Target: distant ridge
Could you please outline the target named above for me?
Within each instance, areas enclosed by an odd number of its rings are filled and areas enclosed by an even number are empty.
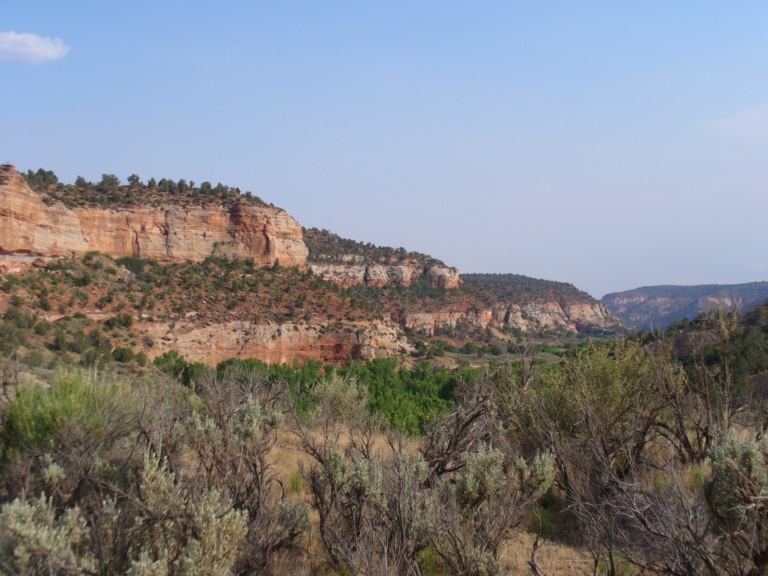
[[[664,329],[674,322],[684,318],[693,319],[705,312],[718,308],[748,312],[768,300],[768,281],[757,281],[743,284],[721,285],[713,284],[686,286],[674,285],[648,286],[605,295],[602,300],[605,306],[627,326],[636,329]]]

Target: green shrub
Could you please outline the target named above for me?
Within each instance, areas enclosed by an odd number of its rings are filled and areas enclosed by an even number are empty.
[[[169,350],[160,356],[156,357],[153,362],[160,370],[172,376],[187,386],[191,385],[196,378],[208,369],[205,364],[198,362],[188,362],[184,357],[174,350]]]
[[[132,361],[134,358],[134,353],[132,349],[125,347],[117,347],[112,352],[112,356],[115,361],[124,363]]]
[[[88,286],[93,280],[92,276],[86,269],[81,275],[74,278],[73,282],[76,287],[81,287]]]
[[[24,356],[24,363],[32,367],[37,367],[42,366],[45,362],[45,357],[40,349],[34,349]]]
[[[68,346],[67,337],[64,331],[58,330],[54,336],[51,346],[52,350],[63,352],[67,350]]]
[[[39,320],[34,326],[34,330],[37,335],[43,336],[47,334],[50,330],[51,324],[43,320]]]
[[[109,329],[113,329],[117,327],[130,328],[133,322],[133,318],[131,314],[127,313],[121,313],[108,319],[104,322],[105,326]]]
[[[21,282],[18,276],[11,274],[7,274],[4,278],[0,289],[5,292],[11,292],[17,287],[21,284]]]
[[[80,362],[83,366],[92,366],[98,363],[104,356],[98,349],[92,348],[86,351],[81,355]]]
[[[54,440],[57,434],[66,427],[75,427],[79,429],[88,429],[97,434],[105,429],[109,412],[106,408],[114,403],[120,392],[118,385],[114,383],[95,383],[85,378],[82,373],[75,371],[57,375],[50,388],[43,388],[35,384],[23,384],[18,387],[15,395],[6,407],[4,426],[2,431],[3,443],[10,452],[34,446],[44,447]]]
[[[73,335],[71,340],[68,344],[67,348],[70,352],[77,353],[82,353],[88,348],[90,343],[89,340],[81,330],[77,330]]]

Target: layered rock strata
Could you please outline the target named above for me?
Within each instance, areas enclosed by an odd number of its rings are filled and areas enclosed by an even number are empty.
[[[319,360],[323,362],[344,362],[354,359],[368,360],[373,358],[409,354],[413,349],[398,326],[390,322],[373,321],[345,322],[328,325],[321,323],[258,323],[243,321],[234,321],[201,325],[193,322],[185,321],[172,324],[160,323],[141,323],[138,329],[155,340],[153,346],[145,350],[151,358],[169,350],[176,350],[189,359],[213,364],[229,358],[255,358],[271,364],[310,360]]]
[[[556,332],[567,332],[574,333],[617,330],[621,326],[616,318],[599,302],[560,302],[552,300],[522,304],[512,303],[503,303],[490,307],[462,307],[433,311],[405,311],[401,313],[400,322],[403,327],[428,336],[454,330],[462,325],[467,327],[484,329],[490,326],[515,329],[525,333]]]
[[[42,196],[29,188],[23,178],[12,167],[5,165],[0,172],[0,253],[7,269],[17,267],[34,258],[53,258],[76,255],[97,251],[116,257],[130,256],[155,259],[161,261],[200,261],[210,256],[252,258],[258,265],[271,265],[279,261],[281,265],[302,267],[306,265],[307,249],[303,242],[301,225],[283,210],[271,206],[252,203],[244,199],[229,206],[211,204],[200,206],[167,206],[163,208],[137,206],[108,209],[94,207],[70,208],[59,202],[47,204]]]
[[[423,265],[416,261],[393,264],[364,264],[349,258],[347,262],[337,263],[310,263],[310,267],[313,272],[325,279],[346,287],[364,285],[370,287],[399,286],[408,287],[417,279],[423,279],[432,286],[449,289],[456,288],[460,285],[460,275],[456,268],[433,264]]]

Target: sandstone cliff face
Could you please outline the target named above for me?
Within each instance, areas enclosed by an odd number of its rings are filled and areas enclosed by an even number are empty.
[[[172,324],[164,323],[143,323],[138,326],[141,331],[155,339],[155,345],[144,350],[151,358],[170,350],[176,350],[191,360],[214,364],[229,358],[253,358],[272,364],[314,359],[326,362],[344,362],[354,359],[368,360],[373,358],[408,354],[414,349],[404,337],[399,327],[391,322],[372,321],[362,322],[347,322],[328,325],[321,323],[257,323],[245,321],[233,321],[204,325],[186,321]]]
[[[363,285],[371,287],[398,286],[409,287],[415,279],[423,279],[433,286],[449,289],[456,288],[460,285],[460,275],[456,268],[431,264],[426,266],[414,261],[395,264],[362,264],[351,257],[340,263],[310,263],[310,267],[313,272],[325,279],[346,287]]]
[[[428,255],[399,248],[375,245],[344,238],[327,230],[309,228],[304,230],[304,239],[309,251],[308,261],[313,271],[321,277],[347,287],[364,285],[371,287],[400,286],[407,287],[417,280],[423,280],[432,286],[450,289],[460,286],[459,271],[455,268],[447,266],[440,261]]]
[[[201,260],[213,255],[252,258],[257,264],[270,265],[277,261],[286,266],[305,266],[307,254],[300,225],[284,211],[273,207],[240,202],[230,207],[215,205],[185,207],[169,206],[159,209],[141,206],[116,209],[89,208],[71,209],[58,202],[47,205],[41,196],[30,189],[20,175],[11,167],[5,166],[0,174],[0,250],[7,267],[13,267],[32,257],[58,257],[82,254],[93,250],[117,257],[129,256],[151,258],[161,261]]]
[[[443,331],[456,329],[462,323],[469,327],[485,329],[490,326],[505,327],[519,330],[524,333],[555,332],[579,333],[593,331],[613,331],[620,328],[619,321],[600,303],[562,303],[555,301],[542,301],[522,304],[512,303],[503,303],[487,308],[477,308],[472,306],[461,309],[450,309],[427,312],[419,311],[403,312],[400,319],[403,327],[427,335],[434,335]]]

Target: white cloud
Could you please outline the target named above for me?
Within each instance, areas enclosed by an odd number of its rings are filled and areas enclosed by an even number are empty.
[[[37,63],[48,61],[57,60],[65,56],[70,49],[64,41],[58,38],[49,38],[30,33],[18,33],[14,31],[0,33],[0,61],[4,60]]]

